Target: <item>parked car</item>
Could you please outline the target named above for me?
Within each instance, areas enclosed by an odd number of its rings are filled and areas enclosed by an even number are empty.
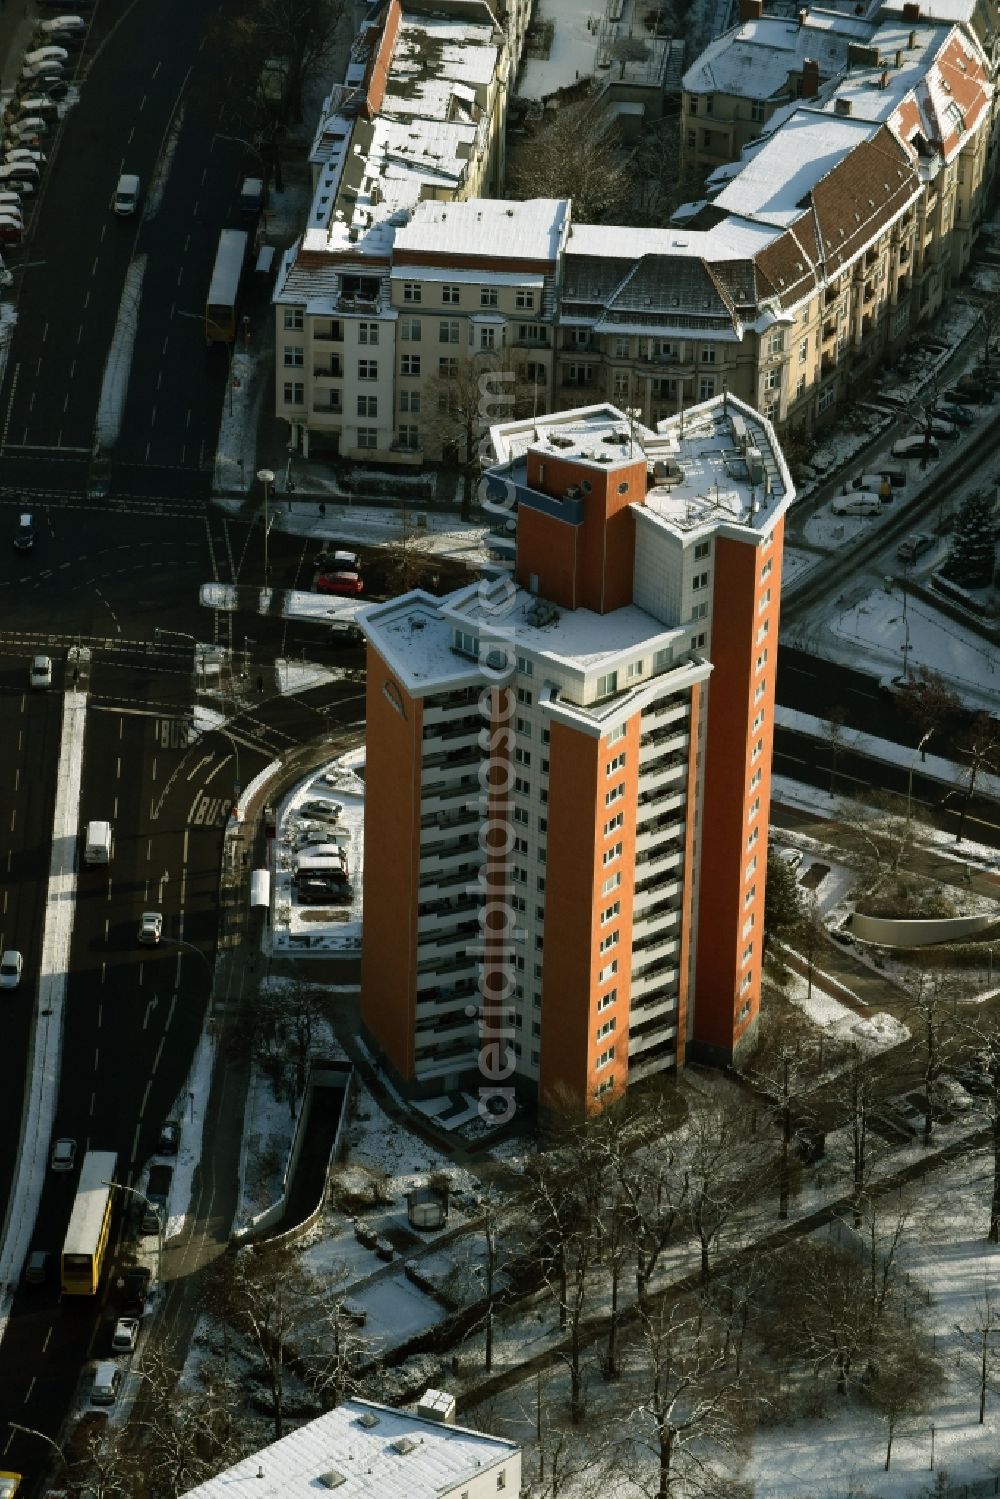
[[[34,1285],[44,1284],[48,1279],[51,1260],[50,1252],[42,1249],[36,1249],[31,1251],[26,1262],[24,1274],[25,1284]]]
[[[139,943],[146,945],[155,945],[160,942],[162,933],[162,913],[149,911],[143,913],[141,917],[138,935]]]
[[[39,181],[39,173],[37,168],[28,163],[20,162],[11,164],[5,163],[0,166],[0,188],[15,186],[19,194],[23,196],[33,193],[36,189]]]
[[[40,116],[34,115],[22,115],[7,127],[7,134],[10,140],[17,144],[31,146],[33,142],[40,142],[48,130],[48,122]]]
[[[140,179],[138,175],[124,172],[119,178],[112,202],[113,212],[118,216],[129,217],[134,214],[138,205],[140,192]]]
[[[303,803],[299,809],[305,816],[333,821],[337,821],[343,809],[341,804],[330,798],[312,798]]]
[[[852,490],[845,494],[834,498],[831,504],[831,512],[836,515],[870,515],[881,514],[883,500],[879,494],[864,490]]]
[[[21,513],[17,529],[14,534],[13,543],[15,550],[26,551],[32,550],[34,545],[34,535],[33,520],[30,513]]]
[[[45,38],[60,34],[73,37],[81,43],[87,31],[87,22],[78,14],[62,14],[40,22],[36,25],[35,36],[41,39],[37,45],[45,45]]]
[[[10,990],[15,989],[19,986],[21,980],[23,968],[23,959],[19,950],[7,949],[0,958],[0,989]]]
[[[894,457],[903,458],[936,458],[940,453],[940,447],[933,437],[928,438],[922,433],[908,436],[897,440],[893,445],[892,452]]]
[[[68,61],[69,57],[68,51],[62,47],[51,43],[43,46],[25,54],[23,61],[24,65],[35,65],[48,62],[53,62],[63,65]]]
[[[934,439],[955,440],[959,435],[959,428],[955,424],[940,417],[928,413],[926,425]]]
[[[36,655],[33,659],[29,671],[29,682],[31,687],[37,689],[46,689],[52,686],[52,659],[45,655]]]
[[[360,571],[360,558],[356,553],[345,549],[323,549],[313,558],[317,570],[321,572]]]
[[[339,573],[321,574],[316,578],[315,587],[316,591],[327,594],[345,596],[360,596],[364,591],[364,585],[359,575],[355,572],[337,572]]]
[[[992,404],[996,398],[992,388],[971,380],[967,385],[960,380],[957,385],[945,393],[947,398],[961,403]]]
[[[848,495],[853,491],[865,491],[879,495],[883,502],[888,504],[893,498],[893,486],[887,474],[871,472],[858,475],[846,481],[841,492]]]
[[[944,419],[958,426],[970,426],[974,424],[975,417],[972,411],[966,406],[949,403],[939,403],[934,409],[934,414],[938,415]]]
[[[934,546],[935,538],[931,533],[917,532],[903,539],[897,547],[897,559],[905,564],[911,564]]]
[[[134,1266],[127,1271],[124,1278],[122,1303],[125,1313],[141,1316],[145,1309],[150,1292],[151,1272],[146,1266]]]
[[[157,1145],[157,1153],[165,1155],[176,1155],[179,1147],[180,1125],[177,1121],[167,1120],[161,1127]]]
[[[48,159],[42,151],[26,146],[9,146],[4,149],[4,160],[9,163],[22,162],[30,163],[40,169]]]
[[[77,1143],[73,1138],[64,1137],[56,1140],[53,1146],[50,1163],[51,1169],[55,1172],[65,1173],[72,1172],[75,1166],[77,1151]]]
[[[11,108],[12,115],[16,119],[31,115],[35,115],[52,122],[58,118],[58,107],[56,101],[45,94],[26,94],[13,101]]]
[[[9,245],[16,245],[20,243],[23,237],[24,226],[23,221],[8,214],[0,214],[0,244]]]
[[[111,1348],[113,1353],[132,1353],[135,1348],[140,1324],[138,1319],[134,1317],[123,1317],[117,1319],[111,1340]]]
[[[23,98],[40,95],[53,103],[64,98],[68,91],[69,83],[58,74],[53,74],[47,79],[20,78],[15,87],[15,93],[9,107],[13,109],[19,108]]]
[[[63,77],[63,69],[61,64],[54,60],[46,60],[32,64],[26,64],[22,67],[19,77],[20,81],[33,87],[48,86],[48,81],[61,81]]]
[[[19,192],[11,188],[0,189],[0,211],[6,212],[10,211],[19,214],[23,213],[21,197]]]

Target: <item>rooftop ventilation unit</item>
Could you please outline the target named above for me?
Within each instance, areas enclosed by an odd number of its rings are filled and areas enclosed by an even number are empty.
[[[759,448],[749,445],[746,450],[746,458],[750,482],[754,486],[764,484],[764,469],[763,456]]]
[[[733,415],[732,420],[732,428],[734,439],[740,451],[745,453],[748,445],[748,431],[744,418],[738,415]]]
[[[358,1424],[366,1429],[371,1429],[379,1424],[379,1417],[375,1412],[369,1411],[365,1411],[358,1419]]]
[[[332,1490],[340,1487],[347,1482],[347,1476],[335,1469],[332,1469],[318,1476],[318,1482],[324,1488]]]
[[[406,1455],[415,1450],[418,1444],[413,1438],[404,1435],[390,1443],[391,1449],[399,1455]]]
[[[566,434],[560,433],[552,433],[548,435],[548,439],[551,445],[558,448],[571,448],[574,444],[574,439]]]

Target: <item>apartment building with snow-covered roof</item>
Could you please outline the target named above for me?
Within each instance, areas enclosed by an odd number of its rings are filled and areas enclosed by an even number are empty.
[[[799,100],[807,101],[817,96],[822,86],[843,76],[853,55],[870,40],[876,26],[867,17],[820,8],[801,9],[793,19],[762,15],[762,0],[739,0],[739,22],[711,42],[684,73],[681,107],[681,154],[683,165],[704,173],[738,159],[742,150],[758,137],[776,112]]]
[[[368,641],[364,932],[361,1009],[363,1030],[398,1087],[419,1097],[472,1088],[485,1100],[514,1096],[587,1109],[692,1056],[725,1061],[741,1050],[758,1016],[775,671],[784,515],[795,494],[772,428],[755,410],[732,397],[719,396],[650,430],[606,404],[496,426],[487,487],[511,556],[510,572],[437,599],[418,590],[367,608],[359,618]]]

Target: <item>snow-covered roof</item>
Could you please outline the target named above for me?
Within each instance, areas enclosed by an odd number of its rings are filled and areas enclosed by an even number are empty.
[[[450,203],[426,201],[417,206],[408,224],[396,232],[395,245],[397,261],[404,261],[408,254],[469,255],[555,261],[565,232],[570,203],[563,199],[534,199],[526,201],[499,199],[475,199]]]
[[[487,1471],[509,1464],[506,1488],[516,1496],[520,1480],[520,1449],[506,1440],[424,1418],[360,1399],[349,1400],[189,1491],[186,1499],[314,1499],[317,1494],[334,1491],[345,1499],[440,1499]]]
[[[372,605],[360,611],[357,621],[371,645],[403,684],[413,698],[451,686],[456,687],[480,680],[478,664],[457,654],[452,647],[452,629],[440,612],[440,600],[421,590],[413,590],[386,603]]]
[[[816,62],[823,78],[838,74],[846,67],[848,46],[853,43],[866,44],[875,27],[864,19],[821,10],[811,10],[801,23],[768,17],[745,21],[710,43],[684,75],[683,86],[686,92],[700,94],[715,92],[762,100],[770,99],[787,87],[789,74],[799,74],[806,59]]]
[[[768,138],[747,158],[741,171],[714,200],[716,208],[785,228],[794,224],[804,211],[803,198],[860,144],[871,139],[879,129],[876,123],[851,117],[800,108],[785,124],[777,134]]]
[[[649,255],[712,259],[742,259],[750,257],[775,238],[776,231],[771,226],[732,216],[714,228],[702,231],[678,227],[652,228],[573,223],[565,246],[567,254],[598,258],[623,257],[634,259]]]

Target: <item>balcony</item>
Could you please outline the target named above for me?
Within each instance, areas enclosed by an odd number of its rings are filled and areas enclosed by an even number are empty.
[[[339,357],[335,355],[321,361],[314,360],[313,369],[313,376],[320,379],[333,378],[342,378],[343,372],[341,361]]]
[[[830,319],[823,324],[822,333],[822,342],[824,346],[834,341],[837,335],[837,328],[838,324],[836,319]]]
[[[632,974],[630,989],[631,1005],[640,1008],[647,998],[660,993],[668,988],[673,994],[678,978],[678,970],[675,964],[666,965],[654,964]]]
[[[824,350],[821,356],[821,376],[825,376],[831,373],[835,370],[837,363],[837,355],[836,351],[828,351]]]
[[[343,416],[343,408],[340,400],[321,400],[318,398],[314,400],[312,408],[314,412],[334,416]]]
[[[343,341],[343,328],[340,320],[331,320],[322,324],[317,321],[312,327],[312,337],[314,342],[335,342],[339,343]]]

